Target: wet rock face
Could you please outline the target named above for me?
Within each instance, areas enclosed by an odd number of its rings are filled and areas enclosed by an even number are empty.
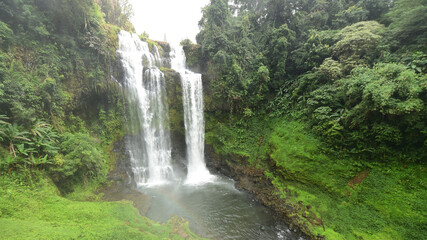
[[[145,216],[151,204],[151,198],[148,196],[135,189],[135,185],[133,182],[133,174],[131,168],[130,158],[129,153],[126,149],[125,142],[130,140],[132,136],[126,136],[120,141],[114,143],[113,154],[117,155],[117,160],[115,168],[109,172],[107,179],[109,183],[108,185],[104,187],[101,191],[104,195],[103,196],[103,200],[110,201],[116,201],[127,200],[133,202],[134,207],[138,209],[139,213]]]
[[[119,183],[122,187],[131,187],[132,184],[133,174],[131,169],[131,165],[129,151],[126,150],[125,143],[130,140],[131,136],[125,136],[122,140],[114,143],[113,153],[117,155],[117,160],[115,168],[111,171],[110,171],[108,175],[107,180]]]
[[[174,169],[181,169],[185,172],[187,168],[186,155],[186,147],[185,136],[181,133],[177,131],[171,131],[170,135],[171,139],[171,148],[172,146],[171,152],[172,160],[174,165],[178,166],[179,167]]]
[[[171,60],[170,56],[171,48],[169,43],[162,41],[155,41],[160,48],[159,49],[161,60],[162,66],[165,67],[170,68],[171,66]]]
[[[187,164],[185,159],[186,157],[186,145],[185,136],[184,113],[184,109],[182,95],[182,86],[181,79],[179,73],[171,69],[162,69],[165,76],[166,88],[167,93],[169,114],[170,130],[171,143],[172,147],[171,151],[172,160],[174,165],[178,166],[178,169],[182,169],[186,172]]]
[[[217,154],[215,154],[213,147],[210,145],[205,144],[205,150],[206,164],[209,169],[212,173],[221,173],[228,177],[232,178],[236,181],[237,175],[236,174],[226,162],[226,161],[221,159]]]

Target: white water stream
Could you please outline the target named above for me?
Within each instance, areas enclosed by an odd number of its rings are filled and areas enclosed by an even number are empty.
[[[182,84],[183,97],[184,117],[185,128],[186,132],[185,136],[187,149],[187,177],[184,184],[197,185],[215,181],[215,176],[211,175],[205,164],[204,153],[204,136],[205,132],[204,125],[204,113],[202,78],[201,74],[194,73],[186,69],[186,59],[182,47],[177,44],[172,46],[171,66],[174,70],[180,73]]]
[[[138,36],[122,30],[119,34],[119,45],[118,52],[124,71],[124,84],[130,120],[128,124],[130,132],[135,135],[127,144],[132,165],[134,177],[137,186],[160,185],[171,181],[174,177],[171,161],[171,146],[169,128],[168,110],[164,76],[159,68],[161,61],[157,48],[154,44],[151,50],[146,42],[140,40]],[[197,185],[214,181],[215,177],[209,173],[205,163],[204,154],[204,126],[203,103],[203,92],[201,74],[193,73],[185,68],[185,55],[180,45],[172,48],[171,58],[172,68],[180,73],[183,93],[184,120],[186,132],[185,136],[187,149],[187,176],[184,184]]]
[[[131,140],[127,142],[127,147],[130,157],[136,186],[153,185],[158,185],[163,184],[173,179],[173,169],[171,163],[171,144],[170,140],[168,110],[164,76],[159,68],[161,61],[156,45],[152,47],[151,52],[147,43],[140,40],[138,36],[125,31],[121,31],[118,36],[119,40],[119,47],[117,52],[120,58],[123,67],[124,75],[124,89],[128,107],[129,117],[129,130],[134,136]]]

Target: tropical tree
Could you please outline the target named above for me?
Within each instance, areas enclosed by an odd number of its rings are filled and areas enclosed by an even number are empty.
[[[409,46],[412,48],[421,49],[426,47],[427,37],[427,4],[425,0],[399,0],[394,3],[394,6],[391,10],[386,16],[391,22],[391,23],[388,29],[391,42],[394,42],[393,47],[398,48],[402,46],[400,45]]]
[[[272,79],[269,86],[273,89],[278,89],[284,82],[286,75],[286,65],[288,58],[288,53],[291,45],[295,39],[295,32],[288,28],[288,24],[283,24],[278,28],[273,30],[270,35],[267,41],[267,46],[268,46],[266,55],[269,60],[270,69],[273,74]]]
[[[333,56],[339,60],[344,66],[344,70],[348,73],[357,65],[370,65],[378,53],[376,48],[382,37],[382,32],[385,26],[375,21],[365,21],[363,22],[359,22],[350,26],[343,28],[335,37],[337,41],[333,47]]]

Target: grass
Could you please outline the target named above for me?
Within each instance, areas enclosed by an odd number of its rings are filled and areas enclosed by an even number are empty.
[[[157,223],[139,214],[130,201],[111,202],[93,201],[95,202],[75,201],[58,196],[58,191],[50,179],[42,178],[37,186],[27,186],[12,180],[8,177],[2,176],[0,190],[0,230],[2,239],[200,239],[189,230],[187,221],[177,218],[173,218],[166,224]]]
[[[265,159],[268,152],[268,147],[265,143],[271,133],[271,125],[275,124],[271,122],[266,122],[261,119],[256,118],[246,119],[242,119],[232,124],[228,123],[217,122],[217,119],[229,119],[226,115],[220,117],[214,116],[206,115],[206,131],[205,138],[207,143],[212,145],[216,153],[225,156],[231,154],[235,154],[246,158],[251,164],[262,163],[261,161],[256,161],[259,159]]]
[[[339,152],[335,152],[326,148],[324,144],[310,132],[304,124],[295,121],[279,119],[250,119],[232,124],[216,123],[207,116],[207,140],[209,144],[213,144],[215,151],[222,156],[239,156],[250,164],[255,165],[264,170],[275,186],[279,195],[295,205],[302,203],[305,208],[298,212],[310,227],[313,234],[325,235],[327,239],[424,239],[427,234],[427,219],[425,207],[427,203],[427,192],[424,184],[426,179],[425,166],[414,164],[406,164],[394,161],[392,155],[387,163],[376,162],[374,158],[370,161],[361,161]],[[369,171],[368,175],[359,182],[353,185],[348,183],[362,171]],[[325,228],[321,224],[317,224],[312,219],[320,219]],[[260,138],[264,139],[260,146]],[[270,167],[273,162],[276,167]]]

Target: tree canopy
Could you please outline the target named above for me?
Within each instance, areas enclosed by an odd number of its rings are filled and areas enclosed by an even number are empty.
[[[207,107],[212,110],[219,108],[243,115],[250,110],[266,110],[265,106],[269,106],[268,111],[278,115],[298,110],[304,112],[303,117],[313,124],[313,129],[333,146],[342,148],[343,143],[349,152],[356,153],[378,152],[379,155],[398,146],[409,149],[411,145],[419,147],[426,141],[425,129],[426,93],[425,85],[426,53],[426,4],[424,0],[373,1],[369,0],[359,1],[350,0],[338,1],[308,0],[266,0],[262,1],[244,0],[227,1],[223,0],[213,0],[203,11],[203,17],[200,23],[201,30],[197,38],[202,53],[199,60],[205,67],[214,100]]]

